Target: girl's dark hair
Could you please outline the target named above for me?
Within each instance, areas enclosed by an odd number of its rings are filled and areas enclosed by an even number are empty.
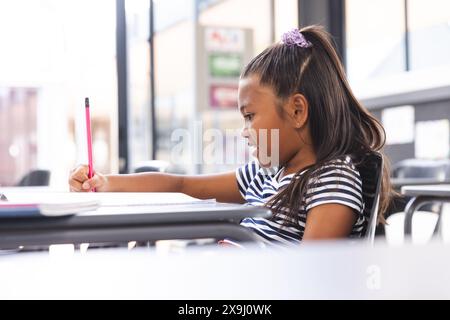
[[[298,223],[298,213],[307,190],[308,182],[316,179],[321,172],[320,167],[329,162],[350,155],[356,164],[364,159],[365,155],[372,151],[379,151],[385,144],[385,132],[380,122],[369,113],[355,97],[346,78],[345,72],[338,55],[333,45],[330,35],[320,26],[309,26],[300,30],[303,35],[312,45],[308,48],[278,43],[266,49],[252,60],[244,69],[241,79],[254,75],[258,76],[261,85],[267,85],[273,88],[275,93],[282,101],[297,93],[304,95],[309,105],[308,124],[317,161],[303,172],[301,179],[297,179],[301,172],[296,173],[288,186],[275,195],[266,205],[273,210],[274,217],[285,213],[282,208],[290,208],[287,219]],[[389,169],[387,159],[383,155],[383,177],[381,185],[379,221],[385,222],[383,216],[390,202],[392,191],[389,178]]]

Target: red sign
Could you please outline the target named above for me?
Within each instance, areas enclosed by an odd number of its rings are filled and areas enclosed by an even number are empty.
[[[210,86],[210,106],[217,108],[237,108],[238,90],[238,85],[230,85],[226,84],[222,85],[214,84]]]

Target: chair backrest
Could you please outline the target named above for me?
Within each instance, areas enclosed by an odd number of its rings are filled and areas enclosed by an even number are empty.
[[[46,170],[33,170],[29,172],[17,183],[17,186],[47,186],[49,185],[50,175],[50,171]]]
[[[376,152],[371,152],[364,157],[356,167],[359,170],[362,181],[362,189],[364,204],[364,214],[367,218],[368,222],[363,233],[364,238],[371,243],[374,241],[375,233],[378,217],[381,184],[383,171],[383,159],[380,153]]]

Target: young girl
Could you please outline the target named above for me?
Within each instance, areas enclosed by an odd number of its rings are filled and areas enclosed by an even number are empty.
[[[200,199],[214,198],[221,202],[248,203],[254,205],[264,205],[272,209],[273,215],[272,219],[248,218],[242,220],[240,224],[255,232],[263,241],[274,244],[298,242],[314,239],[330,239],[361,236],[367,224],[367,217],[363,214],[362,179],[355,165],[369,152],[380,149],[384,144],[384,131],[379,122],[366,111],[354,96],[345,77],[344,70],[327,33],[321,27],[311,26],[299,30],[295,29],[283,35],[282,41],[266,49],[252,60],[243,71],[239,84],[239,108],[245,121],[243,135],[253,147],[261,147],[258,132],[265,130],[277,130],[279,136],[278,155],[279,167],[266,170],[272,163],[263,165],[264,161],[253,161],[233,172],[211,175],[185,176],[155,173],[120,175],[104,175],[96,173],[92,179],[87,178],[88,166],[80,166],[72,172],[69,182],[72,191],[87,191],[95,187],[97,191],[162,192],[181,192]],[[380,205],[382,213],[388,205],[390,190],[387,169],[384,168]],[[268,141],[268,154],[272,151]]]

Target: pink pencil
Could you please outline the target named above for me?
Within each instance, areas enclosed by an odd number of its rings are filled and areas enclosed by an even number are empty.
[[[85,110],[86,120],[87,136],[88,156],[88,167],[89,165],[88,178],[90,179],[93,177],[94,173],[93,167],[92,152],[92,139],[91,130],[90,111],[89,98],[85,98]],[[91,191],[96,192],[95,188],[94,187]]]

